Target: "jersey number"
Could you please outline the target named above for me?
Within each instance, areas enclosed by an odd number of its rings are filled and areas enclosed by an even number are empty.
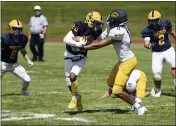
[[[75,32],[77,32],[79,28],[75,26],[75,23],[72,28]]]
[[[14,59],[17,53],[17,50],[12,50],[10,57],[10,59]]]
[[[159,45],[161,45],[165,44],[164,39],[164,34],[161,34],[158,36],[159,40]]]

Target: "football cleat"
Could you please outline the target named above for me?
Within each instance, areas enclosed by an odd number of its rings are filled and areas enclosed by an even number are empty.
[[[30,93],[26,91],[22,91],[21,94],[22,95],[27,96],[31,96],[31,94]]]
[[[81,102],[81,95],[79,93],[77,101],[77,107],[78,111],[82,111],[83,110],[83,106]]]
[[[72,110],[76,108],[77,104],[76,106],[77,102],[77,99],[74,97],[72,97],[71,101],[68,106],[68,109]]]
[[[73,110],[77,107],[78,111],[82,111],[83,109],[83,107],[81,101],[81,96],[82,95],[78,94],[78,98],[72,97],[72,99],[69,105],[68,104],[68,109]]]
[[[161,89],[160,91],[156,93],[154,88],[152,88],[151,92],[151,96],[156,97],[160,97],[161,95]]]
[[[138,109],[138,115],[144,115],[146,113],[144,112],[148,112],[147,111],[146,107],[142,106],[141,105]]]
[[[139,98],[135,98],[135,101],[140,104],[142,103],[142,100]],[[135,110],[135,106],[133,105],[131,105],[130,112],[136,111]]]

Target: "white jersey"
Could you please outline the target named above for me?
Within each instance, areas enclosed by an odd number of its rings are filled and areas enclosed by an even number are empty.
[[[105,37],[109,37],[112,38],[113,42],[113,45],[116,51],[117,57],[118,55],[118,60],[120,61],[124,61],[132,58],[133,56],[134,58],[134,53],[131,51],[130,46],[131,45],[130,32],[128,29],[127,25],[122,25],[124,26],[117,27],[110,29],[108,23],[107,26],[106,30],[102,33],[101,38],[102,39],[107,38]]]

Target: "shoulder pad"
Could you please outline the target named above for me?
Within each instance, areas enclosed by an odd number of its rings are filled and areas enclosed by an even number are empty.
[[[3,43],[9,43],[10,39],[10,38],[9,34],[2,34],[1,39],[2,42],[3,40]]]
[[[82,30],[84,26],[83,27],[83,22],[79,21],[75,22],[74,21],[71,31],[72,29],[72,31],[75,36],[79,36],[80,35]]]
[[[147,37],[151,37],[152,34],[149,28],[147,27],[141,31],[141,34],[143,38]]]
[[[167,28],[165,29],[168,30],[172,29],[172,25],[170,21],[171,20],[164,20],[162,23],[163,27]]]

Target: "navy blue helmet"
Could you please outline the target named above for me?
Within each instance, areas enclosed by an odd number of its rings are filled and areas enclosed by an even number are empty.
[[[109,22],[110,28],[112,28],[116,27],[125,22],[127,22],[128,18],[127,20],[127,14],[125,10],[119,9],[115,9],[117,10],[112,11],[107,20],[108,24]]]

